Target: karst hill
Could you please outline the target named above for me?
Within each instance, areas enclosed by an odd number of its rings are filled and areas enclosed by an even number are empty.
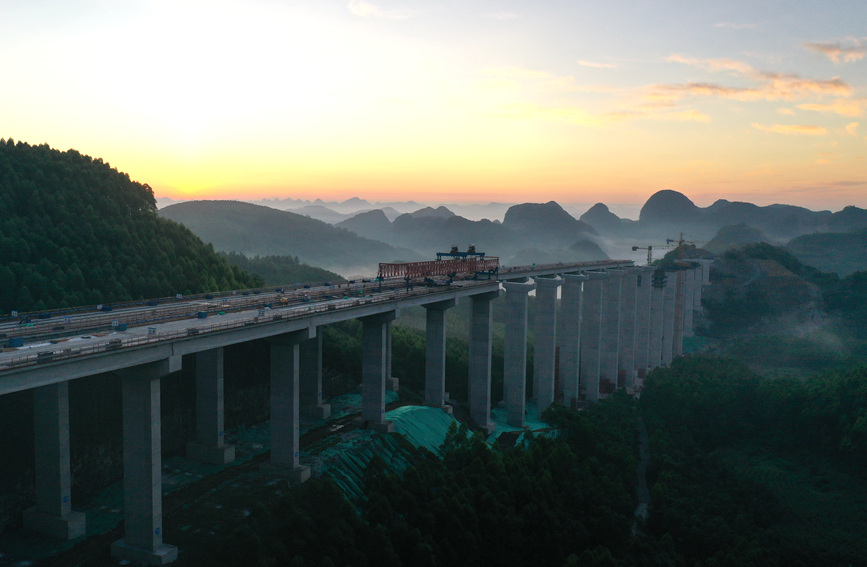
[[[107,163],[72,150],[62,152],[45,145],[34,146],[9,139],[0,141],[0,290],[0,312],[37,310],[239,288],[255,287],[259,280],[232,266],[194,234],[179,224],[159,217],[151,188],[130,178]]]

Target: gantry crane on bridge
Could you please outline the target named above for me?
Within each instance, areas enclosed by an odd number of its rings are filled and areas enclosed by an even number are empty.
[[[421,279],[427,284],[434,284],[433,278],[437,276],[446,276],[449,284],[459,275],[470,275],[475,279],[482,277],[489,279],[498,277],[499,271],[499,257],[486,257],[485,252],[477,252],[474,245],[470,245],[466,252],[459,251],[457,246],[452,246],[451,252],[437,252],[437,260],[431,261],[396,263],[380,263],[377,279],[381,283],[384,279],[401,277],[406,281],[408,288],[413,280]]]

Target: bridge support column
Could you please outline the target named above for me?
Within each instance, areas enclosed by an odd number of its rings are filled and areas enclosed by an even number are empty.
[[[663,304],[663,331],[661,360],[662,364],[667,365],[671,363],[674,357],[675,331],[676,319],[675,315],[677,300],[677,292],[678,272],[670,271],[666,271],[666,283]]]
[[[210,350],[196,353],[196,440],[187,445],[186,452],[189,459],[206,463],[226,464],[235,460],[235,446],[225,444],[224,431],[224,356],[222,347]]]
[[[399,378],[392,376],[392,356],[393,334],[392,323],[390,322],[386,325],[387,341],[386,364],[387,364],[386,375],[386,389],[391,390],[395,392],[399,392]]]
[[[573,406],[579,398],[579,376],[580,342],[582,292],[583,283],[589,278],[584,275],[565,274],[563,278],[561,297],[560,330],[559,342],[560,346],[559,369],[560,387],[564,406],[568,408]]]
[[[135,367],[118,372],[122,381],[124,486],[124,538],[111,544],[111,554],[115,557],[149,565],[160,565],[169,563],[177,559],[177,547],[163,543],[162,509],[160,379],[164,376],[181,368],[181,356],[177,356],[164,360]]]
[[[683,337],[690,337],[694,336],[693,328],[694,322],[695,283],[696,273],[699,271],[694,267],[684,271],[683,277],[684,281],[683,322]]]
[[[618,385],[618,372],[619,368],[618,359],[620,345],[621,295],[621,289],[626,270],[615,269],[608,271],[609,277],[604,284],[605,289],[602,304],[602,310],[600,356],[600,394],[604,383],[607,387],[604,393],[612,393]]]
[[[635,371],[636,328],[638,281],[642,270],[638,268],[627,268],[621,282],[620,299],[620,319],[617,387],[625,387],[630,389],[634,387]]]
[[[710,268],[713,263],[713,259],[700,259],[698,260],[702,267],[702,276],[701,285],[710,285]]]
[[[637,279],[635,332],[635,350],[634,367],[637,373],[637,377],[643,380],[646,376],[649,367],[650,353],[651,319],[652,277],[654,271],[652,267],[640,267]]]
[[[315,330],[311,328],[284,334],[270,339],[270,423],[271,453],[270,462],[261,467],[264,472],[288,477],[295,482],[305,482],[311,475],[309,467],[300,465],[300,343],[310,339]]]
[[[683,341],[685,334],[685,324],[686,314],[685,310],[687,290],[686,281],[687,270],[680,269],[675,272],[676,284],[674,314],[675,314],[673,339],[672,348],[672,358],[682,355],[683,351]]]
[[[33,389],[36,506],[24,511],[24,525],[29,529],[43,533],[62,540],[70,540],[85,534],[86,528],[86,515],[71,509],[71,487],[68,382],[62,382]]]
[[[527,343],[527,317],[528,293],[537,287],[532,283],[525,283],[505,282],[503,285],[506,291],[504,354],[504,385],[508,424],[517,427],[523,427],[526,402],[526,365]]]
[[[533,393],[540,414],[554,402],[555,388],[556,325],[557,319],[556,307],[557,291],[563,279],[536,278],[535,322],[534,329],[534,364]]]
[[[452,414],[452,407],[445,405],[445,379],[446,337],[445,311],[456,304],[456,299],[423,305],[426,311],[426,355],[425,378],[425,405],[441,408]]]
[[[300,395],[301,411],[303,415],[316,419],[329,419],[331,412],[331,405],[323,402],[322,393],[322,336],[318,328],[316,338],[304,340],[300,345],[300,359],[299,363],[300,379]]]
[[[489,434],[496,430],[496,424],[491,419],[491,369],[492,347],[492,301],[501,295],[499,290],[471,296],[471,314],[469,334],[469,392],[470,414],[472,420]]]
[[[665,331],[664,326],[665,316],[664,318],[666,289],[672,285],[667,281],[667,273],[661,270],[655,270],[652,277],[651,306],[651,314],[649,342],[649,353],[648,372],[661,365]]]
[[[580,383],[584,388],[584,396],[587,401],[596,402],[599,397],[602,318],[602,309],[605,292],[604,282],[610,275],[606,272],[588,272],[588,280],[584,282],[583,290],[580,341]]]
[[[388,366],[388,332],[390,324],[397,316],[397,311],[393,311],[362,318],[362,420],[368,422],[370,428],[383,432],[393,432],[393,423],[385,419],[385,403],[386,381]]]
[[[693,309],[694,313],[694,325],[696,319],[700,317],[702,312],[702,307],[701,303],[703,287],[703,282],[705,273],[709,272],[710,266],[710,261],[706,261],[698,260],[700,262],[695,271],[695,279],[694,284],[695,288]]]

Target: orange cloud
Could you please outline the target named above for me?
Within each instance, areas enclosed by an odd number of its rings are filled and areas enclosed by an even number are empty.
[[[765,125],[757,123],[752,123],[751,126],[759,130],[772,132],[789,135],[800,135],[823,136],[828,134],[828,130],[823,127],[811,125]]]
[[[867,46],[863,41],[855,40],[851,40],[853,45],[844,46],[841,42],[827,43],[810,42],[803,45],[808,49],[826,56],[827,58],[836,63],[842,62],[847,63],[859,61],[867,55]]]
[[[684,84],[657,85],[658,90],[671,93],[675,96],[713,96],[744,101],[767,100],[789,100],[809,95],[824,95],[847,96],[852,93],[852,88],[838,77],[826,80],[809,79],[793,74],[759,71],[746,63],[729,59],[712,59],[704,60],[688,58],[676,54],[668,57],[668,61],[695,66],[714,72],[727,71],[754,81],[758,85],[751,87],[730,87],[710,82],[692,82]]]
[[[820,112],[831,112],[843,116],[857,117],[862,116],[867,108],[867,99],[856,99],[852,100],[844,99],[836,99],[830,104],[804,104],[798,105],[799,109]]]
[[[859,124],[858,122],[853,122],[848,124],[845,128],[846,132],[850,135],[854,137],[857,137],[858,135],[857,131]]]

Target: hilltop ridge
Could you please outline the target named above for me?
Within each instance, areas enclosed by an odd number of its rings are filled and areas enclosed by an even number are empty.
[[[18,310],[25,311],[157,297],[255,286],[259,281],[233,266],[186,228],[158,216],[153,192],[148,185],[136,182],[107,163],[72,150],[61,152],[46,145],[34,146],[9,139],[0,142],[0,311]]]

